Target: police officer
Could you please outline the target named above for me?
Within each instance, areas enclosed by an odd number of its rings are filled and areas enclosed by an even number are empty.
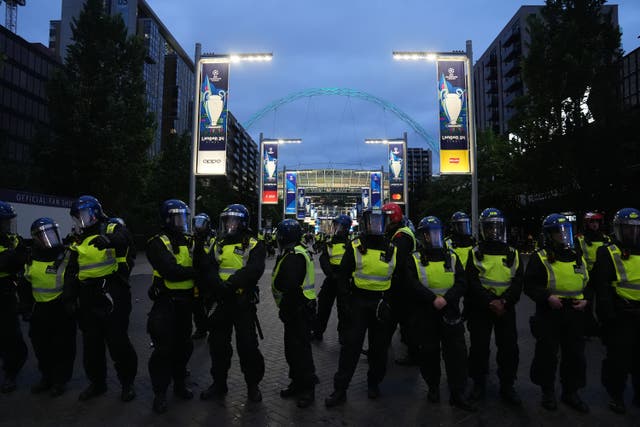
[[[408,346],[407,356],[396,359],[396,363],[403,365],[413,365],[417,363],[418,357],[417,344],[410,341],[410,325],[415,319],[417,309],[406,284],[406,269],[412,253],[416,250],[416,239],[410,228],[406,225],[402,211],[399,205],[395,203],[387,203],[382,206],[382,212],[386,217],[385,222],[386,226],[385,235],[388,241],[397,248],[397,267],[394,272],[393,281],[391,288],[391,304],[393,308],[395,320],[399,323],[402,342]]]
[[[72,314],[67,311],[62,297],[63,281],[70,254],[63,245],[60,237],[58,224],[50,218],[42,217],[33,222],[31,226],[31,235],[33,239],[33,248],[26,262],[24,275],[20,282],[20,294],[21,304],[28,306],[30,325],[29,333],[41,375],[40,381],[32,386],[31,391],[36,394],[48,391],[53,398],[64,393],[66,383],[71,379],[76,351],[76,321]]]
[[[8,202],[0,201],[0,358],[3,364],[4,378],[0,391],[8,394],[16,389],[16,377],[26,360],[27,354],[27,348],[22,335],[18,318],[18,303],[16,295],[16,280],[23,269],[26,257],[26,250],[21,238],[16,233],[16,219],[17,215],[13,207]]]
[[[118,264],[118,268],[117,273],[121,280],[128,285],[129,283],[129,278],[135,264],[136,255],[136,249],[133,235],[122,218],[116,217],[108,218],[108,223],[106,227],[106,235],[108,239],[115,231],[117,226],[120,225],[118,229],[120,233],[124,236],[127,242],[126,246],[116,248],[116,260]]]
[[[530,320],[531,331],[536,340],[535,352],[530,373],[532,382],[542,388],[542,407],[551,411],[558,409],[555,393],[555,380],[558,363],[558,352],[561,351],[560,376],[563,391],[561,397],[563,402],[577,411],[585,413],[590,409],[576,392],[586,384],[586,366],[584,347],[585,310],[588,304],[586,287],[589,277],[585,260],[577,255],[573,246],[574,241],[570,222],[564,215],[554,213],[545,218],[542,225],[544,246],[532,255],[525,272],[524,291],[536,304],[536,313]]]
[[[471,249],[475,246],[475,242],[472,236],[471,225],[471,220],[468,214],[461,211],[457,211],[452,214],[449,222],[450,228],[450,234],[445,241],[445,246],[454,251],[459,258],[463,266],[466,267],[469,254]]]
[[[475,400],[481,400],[485,394],[489,362],[491,334],[494,330],[497,352],[498,376],[500,380],[500,394],[503,400],[511,404],[520,405],[521,400],[514,388],[519,360],[515,307],[520,298],[523,284],[523,269],[520,262],[518,251],[507,244],[505,218],[501,211],[495,208],[487,208],[480,214],[480,243],[472,249],[466,268],[470,287],[464,303],[470,336],[469,373],[474,382],[471,398]]]
[[[467,289],[464,269],[455,252],[444,247],[443,236],[443,228],[440,220],[433,216],[427,216],[420,221],[417,231],[417,238],[421,242],[420,249],[414,253],[408,267],[407,277],[415,296],[420,302],[419,319],[411,328],[414,339],[418,342],[420,369],[422,375],[429,388],[427,399],[434,404],[440,401],[440,357],[441,345],[446,369],[450,392],[450,404],[465,410],[474,411],[475,407],[470,403],[465,395],[467,372],[467,355],[463,324],[459,307],[459,301]]]
[[[343,344],[340,349],[340,353],[338,370],[334,376],[334,392],[324,401],[327,408],[343,404],[346,400],[346,391],[353,375],[359,359],[365,335],[368,332],[369,346],[368,355],[369,367],[367,378],[369,399],[376,399],[379,395],[379,385],[385,375],[388,349],[394,328],[391,309],[387,301],[392,284],[392,277],[397,267],[397,248],[389,243],[385,236],[385,229],[387,216],[380,211],[368,211],[363,212],[362,224],[363,234],[348,244],[340,265],[338,280],[338,292],[344,300],[346,309],[343,315]]]
[[[337,279],[339,266],[346,249],[347,240],[352,221],[350,216],[343,214],[337,216],[332,220],[331,235],[330,240],[323,246],[320,258],[320,264],[325,277],[320,291],[318,297],[318,310],[316,322],[314,329],[314,340],[322,341],[337,293]],[[337,301],[338,327],[338,333],[342,329],[340,321],[342,306],[342,301]]]
[[[220,215],[220,230],[212,253],[213,261],[218,271],[214,292],[217,296],[218,302],[210,321],[209,349],[212,360],[211,373],[214,381],[208,389],[201,393],[201,399],[205,400],[214,397],[221,397],[227,393],[227,377],[232,355],[231,336],[234,329],[241,368],[247,385],[249,401],[261,402],[262,396],[258,385],[264,374],[264,359],[259,349],[256,331],[258,324],[257,313],[258,291],[257,284],[264,271],[266,253],[264,244],[250,235],[249,222],[249,213],[245,205],[233,204],[226,207]]]
[[[615,412],[624,413],[626,409],[623,397],[627,375],[631,374],[634,391],[634,404],[640,407],[640,365],[638,361],[640,356],[640,211],[634,208],[623,208],[616,213],[613,224],[615,238],[613,242],[600,247],[597,251],[596,260],[592,278],[597,292],[596,308],[599,318],[603,323],[602,338],[607,350],[606,357],[602,363],[602,382],[610,396],[609,408]]]
[[[598,212],[586,212],[583,218],[583,232],[577,235],[577,250],[579,249],[586,261],[589,272],[591,272],[595,264],[597,250],[601,247],[611,242],[611,239],[603,232],[604,220],[604,216]]]
[[[298,222],[292,219],[286,219],[277,226],[277,240],[280,253],[276,261],[272,277],[272,290],[275,301],[279,309],[279,316],[284,325],[284,341],[285,357],[289,367],[289,377],[291,381],[288,387],[280,392],[281,398],[297,397],[297,406],[301,408],[308,407],[315,399],[315,370],[309,336],[310,323],[315,317],[316,296],[314,286],[314,265],[306,248],[301,245],[302,230]]]
[[[149,371],[154,393],[153,410],[157,413],[164,413],[167,409],[166,391],[173,379],[173,394],[185,400],[193,399],[193,393],[185,384],[186,366],[193,351],[193,343],[191,339],[192,325],[192,313],[194,281],[196,275],[192,254],[192,242],[188,237],[190,214],[188,206],[180,200],[170,199],[163,202],[160,211],[162,226],[161,232],[149,240],[147,250],[147,257],[153,269],[153,282],[148,294],[154,302],[148,317],[147,329],[154,344],[154,348],[149,360]]]
[[[109,351],[122,387],[120,398],[125,402],[131,401],[136,395],[133,385],[137,370],[137,356],[128,335],[129,317],[131,310],[131,295],[129,286],[118,273],[117,255],[125,252],[129,243],[124,227],[117,223],[107,235],[108,220],[98,200],[94,196],[84,195],[72,203],[70,213],[80,232],[79,241],[70,246],[71,253],[64,285],[63,297],[69,309],[73,309],[74,301],[78,303],[77,310],[78,322],[83,338],[83,360],[86,374],[90,382],[89,386],[80,393],[79,400],[84,401],[106,393],[107,388],[106,381],[106,365],[105,344]]]
[[[193,320],[196,329],[192,337],[194,339],[201,339],[207,337],[208,321],[208,313],[211,308],[213,303],[211,298],[206,298],[197,285],[194,289],[193,310]],[[197,241],[201,241],[202,246],[205,253],[209,254],[213,247],[215,242],[215,236],[211,228],[211,221],[209,215],[205,213],[199,213],[193,217],[192,223],[194,236]]]

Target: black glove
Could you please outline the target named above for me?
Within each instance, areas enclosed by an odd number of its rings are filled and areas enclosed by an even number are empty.
[[[148,294],[149,298],[153,301],[157,300],[161,293],[161,289],[160,286],[155,285],[151,285],[148,290]]]
[[[221,299],[227,298],[231,296],[235,293],[236,288],[229,282],[225,280],[221,281],[218,290]]]
[[[98,249],[102,250],[110,247],[111,246],[111,242],[110,241],[107,237],[102,235],[98,235],[97,237],[92,240],[89,244],[96,247]]]

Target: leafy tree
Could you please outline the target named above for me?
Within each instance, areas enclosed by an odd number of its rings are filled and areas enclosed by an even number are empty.
[[[73,43],[68,47],[65,68],[54,76],[48,87],[50,103],[50,119],[53,136],[48,144],[44,144],[38,156],[43,175],[41,180],[45,191],[55,193],[63,192],[70,195],[91,194],[99,198],[107,209],[117,215],[126,216],[145,191],[145,180],[149,164],[147,153],[153,138],[153,120],[146,107],[143,69],[145,50],[139,37],[128,37],[125,25],[120,15],[111,16],[106,13],[101,0],[88,0],[77,19],[71,25]]]

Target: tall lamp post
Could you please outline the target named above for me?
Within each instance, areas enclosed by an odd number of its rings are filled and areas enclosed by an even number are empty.
[[[201,43],[196,43],[195,56],[196,77],[195,80],[195,97],[193,117],[192,148],[189,188],[189,205],[192,213],[195,214],[196,202],[196,179],[198,159],[200,128],[200,92],[202,76],[202,64],[209,62],[224,62],[231,63],[244,61],[257,62],[271,61],[273,56],[272,53],[259,53],[225,54],[222,55],[210,53],[201,53]]]
[[[298,144],[302,143],[302,139],[298,138],[282,138],[274,139],[264,138],[262,133],[260,133],[260,170],[259,174],[258,205],[258,229],[261,229],[262,225],[262,207],[263,201],[264,177],[267,166],[267,160],[264,155],[264,145],[269,143],[281,145],[282,144]],[[274,171],[276,178],[276,195],[277,193],[277,163],[273,165],[276,169]],[[276,197],[276,205],[277,203],[277,195]]]
[[[439,52],[417,51],[404,52],[398,51],[393,51],[393,58],[396,60],[432,61],[443,60],[464,61],[467,93],[467,116],[468,120],[469,162],[471,179],[472,231],[474,236],[478,237],[478,223],[479,217],[478,200],[477,158],[475,115],[473,93],[473,72],[472,65],[473,61],[472,44],[471,40],[466,40],[466,51]]]
[[[399,139],[365,139],[365,143],[370,144],[382,144],[387,145],[397,143],[401,143],[403,146],[403,158],[400,166],[404,168],[403,175],[403,197],[405,208],[405,215],[409,218],[409,208],[407,166],[407,133],[403,132],[403,138]],[[390,189],[390,194],[392,191],[391,181],[396,174],[391,170],[389,171]],[[394,166],[389,164],[390,169]],[[389,199],[393,202],[395,200]]]

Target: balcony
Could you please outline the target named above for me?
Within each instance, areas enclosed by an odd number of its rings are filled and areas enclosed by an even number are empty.
[[[521,40],[521,35],[520,28],[518,27],[514,27],[516,28],[513,28],[511,33],[505,41],[504,42],[502,46],[507,47]]]
[[[517,90],[522,88],[524,86],[523,85],[522,81],[518,78],[513,78],[506,81],[505,82],[505,88],[506,86],[505,92],[510,93],[516,92]]]
[[[487,89],[485,93],[490,94],[497,94],[498,92],[498,85],[496,84],[491,84],[487,86]]]
[[[521,68],[519,62],[520,61],[514,61],[504,68],[504,76],[507,77],[512,77],[520,74]]]
[[[521,48],[519,44],[517,44],[512,47],[505,52],[505,58],[504,56],[503,61],[506,65],[507,64],[521,57]]]

